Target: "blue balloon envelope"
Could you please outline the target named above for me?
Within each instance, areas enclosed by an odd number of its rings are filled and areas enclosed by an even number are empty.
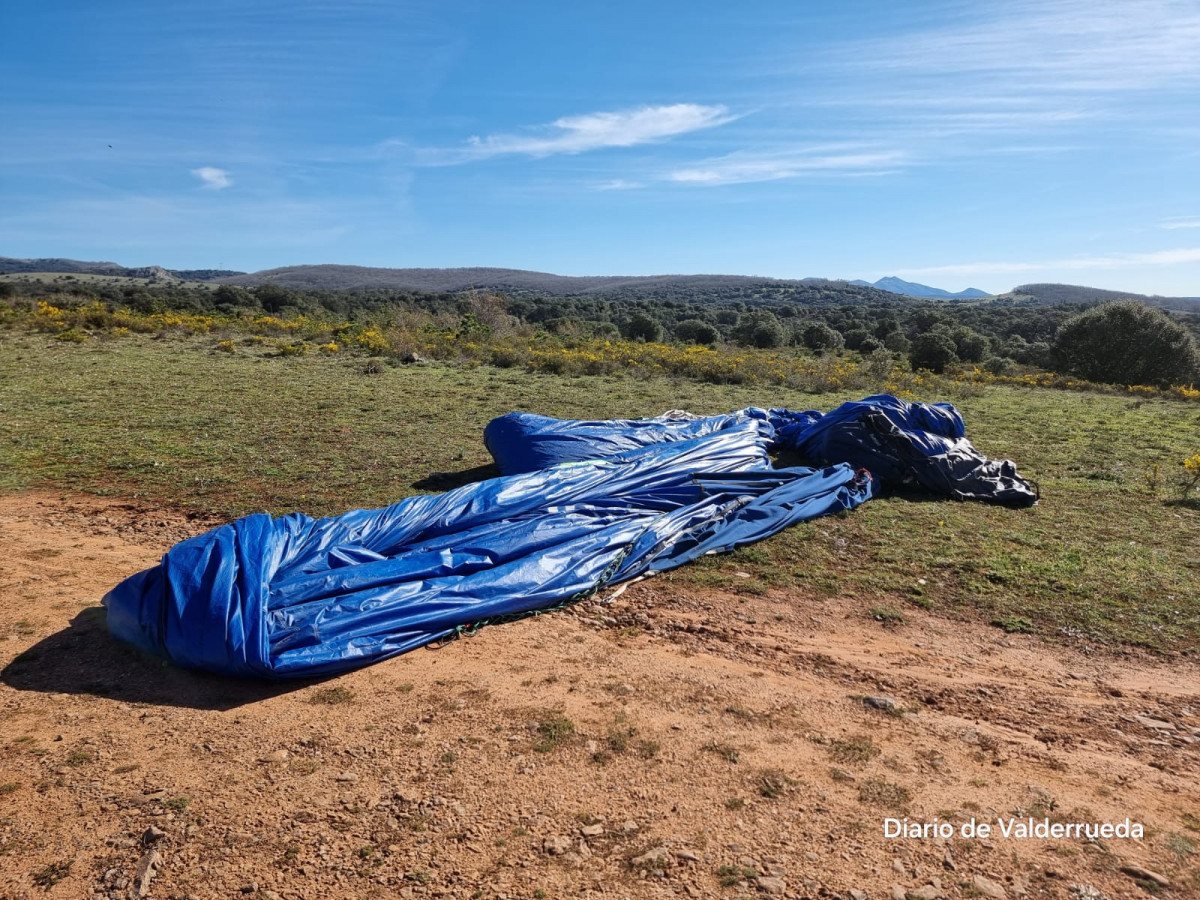
[[[704,554],[728,551],[771,535],[799,521],[857,506],[873,495],[870,476],[845,463],[821,468],[772,468],[767,452],[775,431],[767,419],[746,416],[701,436],[637,446],[603,459],[571,462],[464,486],[441,495],[411,497],[385,508],[317,520],[301,514],[247,516],[174,546],[157,566],[126,579],[104,597],[110,631],[117,637],[182,666],[241,676],[286,677],[325,675],[363,666],[464,631],[556,607],[644,573],[668,570]]]

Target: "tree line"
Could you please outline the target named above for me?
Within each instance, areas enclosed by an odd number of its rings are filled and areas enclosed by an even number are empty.
[[[1000,375],[1020,367],[1047,368],[1095,381],[1128,384],[1187,384],[1200,381],[1200,313],[1171,313],[1133,301],[1050,304],[1009,301],[923,301],[898,295],[869,303],[838,302],[836,296],[814,303],[638,297],[629,298],[510,296],[488,295],[493,322],[508,316],[569,341],[615,339],[711,345],[730,344],[762,348],[800,347],[815,353],[856,353],[866,357],[880,349],[907,357],[913,367],[939,372],[958,364],[978,365]],[[386,289],[300,290],[267,283],[250,289],[231,285],[199,287],[171,284],[76,283],[68,276],[48,283],[13,281],[0,282],[0,297],[80,293],[145,313],[173,310],[202,313],[335,316],[352,321],[368,321],[396,310],[416,310],[463,327],[486,329],[493,325],[479,320],[479,293],[429,293]]]

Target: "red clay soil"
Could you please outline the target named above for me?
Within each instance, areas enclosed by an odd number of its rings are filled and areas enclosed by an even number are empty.
[[[0,501],[0,898],[333,898],[750,897],[932,898],[937,897],[1200,897],[1200,673],[1196,666],[1058,645],[915,611],[892,630],[862,617],[860,601],[787,592],[761,596],[682,590],[668,578],[650,580],[575,608],[504,626],[324,682],[254,683],[183,671],[118,644],[108,636],[99,598],[122,578],[153,564],[171,544],[212,524],[129,503],[77,495],[23,493]],[[886,837],[886,820],[947,824],[954,836]],[[1031,820],[1058,835],[1004,836],[1000,825]],[[1140,837],[1086,831],[1128,821]],[[992,826],[988,837],[962,835],[972,820]]]

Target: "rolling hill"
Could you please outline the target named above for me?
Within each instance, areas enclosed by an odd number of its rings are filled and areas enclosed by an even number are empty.
[[[46,258],[28,259],[0,257],[0,274],[23,274],[46,273],[98,275],[140,279],[155,278],[160,280],[205,281],[244,274],[233,270],[198,269],[190,270],[171,270],[158,266],[126,267],[116,263],[104,261],[83,261],[60,258]]]
[[[497,268],[412,268],[400,269],[331,265],[316,265],[281,268],[219,279],[223,283],[250,287],[269,283],[293,289],[389,289],[444,293],[453,293],[470,290],[491,290],[515,296],[565,296],[616,299],[684,299],[702,297],[719,302],[766,300],[809,302],[822,298],[831,302],[865,303],[895,300],[884,292],[840,281],[820,279],[790,280],[751,276],[717,275],[567,276],[524,270]]]
[[[1023,302],[1046,306],[1077,303],[1090,305],[1123,300],[1135,300],[1150,306],[1189,312],[1200,312],[1200,297],[1167,297],[1101,289],[1075,285],[1048,283],[1019,285],[1006,294],[998,295],[993,299],[1002,302]]]
[[[970,288],[954,293],[941,289],[918,283],[906,281],[894,276],[887,276],[872,283],[860,280],[851,281],[852,284],[875,287],[893,293],[926,299],[978,299],[993,296],[978,289]]]
[[[543,297],[586,297],[615,300],[694,301],[716,303],[792,303],[820,305],[889,304],[902,297],[923,300],[958,300],[1039,305],[1088,304],[1130,299],[1161,308],[1194,313],[1200,312],[1200,297],[1163,297],[1064,284],[1026,284],[994,297],[972,287],[955,293],[889,276],[873,283],[816,278],[790,279],[734,275],[566,276],[526,270],[486,267],[454,268],[381,268],[330,264],[283,267],[251,273],[212,269],[172,270],[157,266],[127,267],[108,261],[93,262],[59,258],[24,259],[0,257],[0,275],[68,274],[143,279],[158,282],[199,282],[254,287],[267,284],[298,290],[391,290],[447,294],[471,290],[490,290],[512,296]]]

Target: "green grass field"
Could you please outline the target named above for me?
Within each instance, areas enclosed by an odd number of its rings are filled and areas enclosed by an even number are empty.
[[[380,506],[421,490],[451,486],[454,478],[427,480],[432,474],[464,472],[490,463],[480,435],[488,419],[516,408],[569,417],[645,416],[673,407],[714,414],[749,405],[827,409],[863,393],[814,395],[768,386],[717,386],[670,378],[565,377],[486,367],[382,366],[379,374],[365,374],[366,358],[342,354],[277,358],[266,347],[214,353],[216,338],[126,336],[70,345],[43,335],[11,331],[0,334],[0,491],[48,487],[122,496],[231,516],[255,510],[332,514],[354,507]],[[895,626],[919,607],[946,616],[994,621],[1051,638],[1193,653],[1200,648],[1200,509],[1171,499],[1170,483],[1185,456],[1200,452],[1200,407],[1177,401],[1030,389],[970,386],[958,396],[919,398],[955,401],[966,418],[969,437],[985,454],[1015,459],[1023,474],[1040,482],[1044,500],[1032,510],[1016,511],[972,504],[891,499],[872,502],[849,515],[811,522],[732,555],[687,567],[673,576],[674,583],[754,592],[798,590],[819,596],[846,597]]]

